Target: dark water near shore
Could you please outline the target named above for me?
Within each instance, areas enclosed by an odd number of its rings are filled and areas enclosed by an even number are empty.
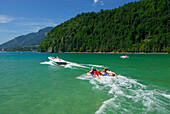
[[[78,113],[85,113],[90,114],[97,113],[101,114],[105,113],[109,114],[114,113],[170,113],[170,72],[170,54],[128,54],[129,58],[127,59],[122,59],[119,57],[123,54],[101,54],[79,53],[60,53],[55,55],[59,55],[62,59],[73,62],[65,66],[52,65],[48,60],[47,56],[52,56],[55,54],[47,53],[0,53],[0,114],[27,114],[34,113],[32,114],[71,113],[75,114]],[[90,76],[86,76],[86,72],[93,66],[101,71],[105,66],[119,75],[117,77],[101,76],[99,80]]]

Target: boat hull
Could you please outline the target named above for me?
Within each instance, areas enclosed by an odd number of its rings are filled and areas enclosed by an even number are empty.
[[[65,60],[59,59],[55,59],[55,57],[48,57],[49,60],[56,64],[61,65],[66,65],[68,63],[64,61]]]

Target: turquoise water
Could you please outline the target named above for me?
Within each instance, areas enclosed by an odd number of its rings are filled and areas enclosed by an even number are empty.
[[[55,53],[56,57],[58,54],[62,59],[73,62],[65,66],[60,66],[52,64],[48,61],[48,56],[52,56],[55,54],[49,53],[0,53],[0,114],[51,114],[55,113],[62,114],[78,114],[82,113],[89,114],[100,114],[107,113],[105,114],[120,113],[163,113],[165,114],[170,113],[170,72],[170,54],[128,54],[129,58],[127,59],[122,59],[119,57],[123,54],[111,54],[69,53]],[[105,66],[119,75],[117,77],[101,76],[99,80],[90,76],[86,76],[86,72],[93,66],[101,71]]]

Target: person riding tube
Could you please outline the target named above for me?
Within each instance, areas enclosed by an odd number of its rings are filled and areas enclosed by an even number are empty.
[[[103,74],[103,76],[109,75],[113,76],[117,76],[116,73],[113,72],[109,70],[105,67],[104,70],[101,71],[101,74]]]
[[[100,72],[97,70],[93,68],[95,67],[92,67],[90,73],[91,76],[95,76],[99,79]]]

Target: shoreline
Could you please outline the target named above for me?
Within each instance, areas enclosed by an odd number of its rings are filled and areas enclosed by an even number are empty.
[[[54,52],[57,53],[101,53],[114,54],[168,54],[170,53],[165,53],[161,52],[163,53],[159,52],[158,53],[154,52],[151,52],[147,53],[143,52]],[[44,53],[48,53],[50,52],[46,52]],[[43,53],[42,51],[41,53]]]
[[[168,54],[170,53],[158,52],[146,52],[148,53],[144,52],[44,52],[30,51],[14,51],[16,52],[20,52],[20,53],[24,52],[28,52],[39,53],[100,53],[113,54]],[[8,51],[2,51],[5,52],[10,52]]]

